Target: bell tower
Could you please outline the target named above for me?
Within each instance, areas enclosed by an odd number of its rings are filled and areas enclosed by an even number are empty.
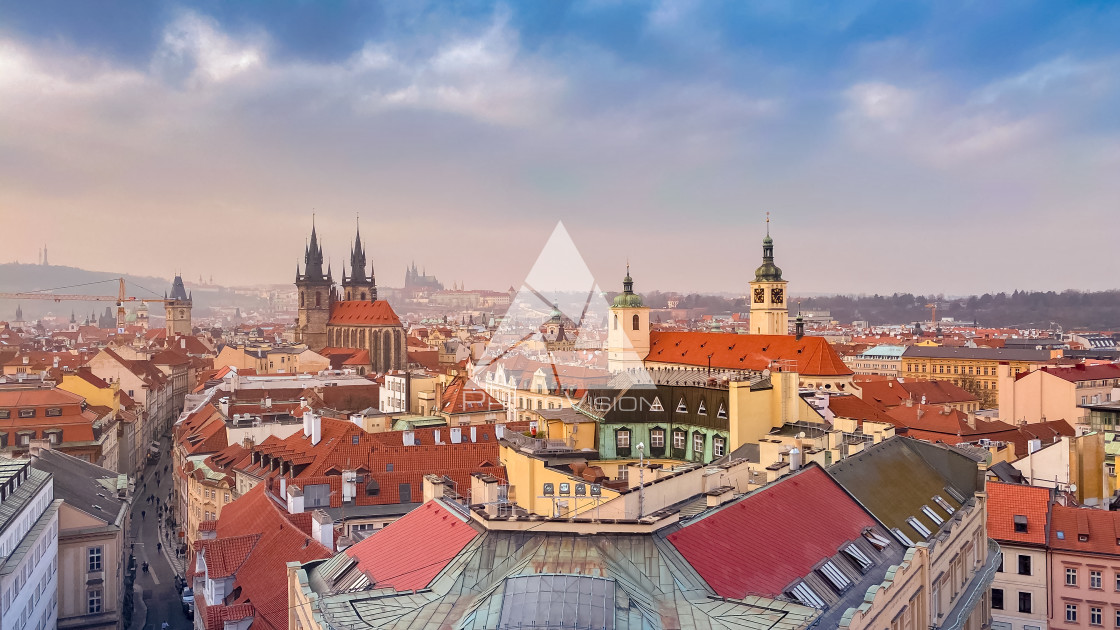
[[[642,297],[633,291],[633,281],[630,275],[629,265],[627,265],[627,272],[623,282],[623,292],[614,298],[610,311],[608,326],[608,367],[610,371],[617,372],[643,368],[643,361],[649,355],[650,346],[649,308],[644,305]]]
[[[345,267],[343,271],[342,287],[344,295],[343,299],[349,301],[368,301],[372,302],[377,300],[377,291],[375,277],[372,268],[369,276],[365,276],[366,256],[360,237],[360,229],[357,229],[354,245],[351,252],[350,263],[350,275],[347,277]]]
[[[298,297],[298,314],[296,332],[296,341],[307,345],[310,350],[317,351],[327,346],[327,328],[334,296],[334,287],[329,268],[325,275],[323,271],[323,253],[313,222],[313,229],[305,252],[304,269],[302,274],[297,263],[296,283]]]
[[[776,335],[788,335],[788,309],[786,299],[786,287],[788,283],[782,277],[782,270],[774,264],[774,252],[773,241],[769,233],[769,213],[767,213],[766,228],[766,235],[763,241],[763,256],[762,265],[757,268],[755,280],[750,283],[750,330],[751,334]]]

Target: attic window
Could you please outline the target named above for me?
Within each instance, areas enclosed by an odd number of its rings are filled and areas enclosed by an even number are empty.
[[[355,434],[356,435],[352,435],[351,439],[352,445],[358,445],[359,443],[359,435]]]
[[[717,412],[716,417],[720,419],[727,419],[727,414],[725,409],[722,402]]]
[[[1026,515],[1014,515],[1013,519],[1014,523],[1014,531],[1018,533],[1026,533],[1028,530],[1028,521]]]
[[[687,413],[687,408],[685,402],[683,398],[681,398],[676,409],[676,413]]]
[[[1089,538],[1089,534],[1079,534],[1078,537],[1079,542],[1088,542]]]
[[[58,407],[46,408],[46,417],[57,417],[62,415],[62,409]]]
[[[830,561],[826,561],[821,567],[817,569],[818,573],[825,577],[831,585],[838,593],[842,593],[852,584],[851,580]]]
[[[852,542],[843,548],[845,555],[856,564],[861,573],[866,573],[873,563],[868,556]]]
[[[1059,530],[1056,535],[1059,540],[1065,540],[1064,531]]]
[[[939,495],[932,498],[932,499],[937,505],[943,509],[951,516],[955,511],[949,503]]]
[[[908,517],[906,522],[920,535],[924,538],[928,538],[931,534],[931,530],[922,523],[915,517]]]
[[[928,517],[937,525],[941,525],[944,521],[944,519],[934,511],[931,507],[927,505],[923,505],[921,509],[924,514]]]
[[[900,529],[896,528],[892,528],[891,531],[901,542],[910,547],[914,546],[915,543],[903,533]]]
[[[880,535],[873,531],[869,530],[863,533],[864,536],[877,550],[881,551],[890,545],[890,540]]]
[[[662,404],[658,397],[655,397],[651,405],[650,410],[653,411],[665,411]]]
[[[698,410],[698,414],[701,415],[707,415],[706,410],[706,406],[703,400],[701,400],[699,404]]]
[[[800,603],[811,608],[824,609],[826,604],[805,582],[801,582],[793,587],[789,593],[791,597]]]

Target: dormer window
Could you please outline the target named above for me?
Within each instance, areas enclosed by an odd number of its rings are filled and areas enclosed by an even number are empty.
[[[36,416],[36,410],[33,408],[25,408],[19,410],[19,418],[32,418]]]
[[[698,411],[697,413],[700,415],[707,415],[706,410],[706,406],[703,400],[701,400],[699,404]]]
[[[1026,533],[1028,530],[1027,517],[1024,515],[1015,515],[1013,520],[1014,524],[1014,531],[1017,533]]]
[[[58,407],[55,407],[46,409],[46,417],[57,417],[62,415],[62,409]]]
[[[676,410],[677,413],[687,413],[687,407],[683,398],[681,398],[677,407]]]
[[[717,412],[717,418],[722,419],[727,419],[727,413],[722,403],[721,403],[719,408]]]
[[[658,397],[655,397],[651,405],[650,410],[653,411],[664,411],[664,407]]]
[[[1088,542],[1089,538],[1089,534],[1079,534],[1078,538],[1079,542]]]

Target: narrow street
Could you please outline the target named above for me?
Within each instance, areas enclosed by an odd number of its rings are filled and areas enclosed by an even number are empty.
[[[172,472],[170,466],[170,440],[165,437],[160,441],[164,445],[159,463],[145,467],[143,479],[137,481],[132,513],[132,537],[137,566],[136,582],[143,590],[147,614],[144,630],[160,630],[162,623],[167,622],[172,630],[188,630],[193,627],[193,622],[187,617],[182,608],[180,595],[175,586],[175,571],[157,545],[159,541],[158,524],[159,518],[156,504],[147,502],[149,495],[159,497],[163,506],[172,488]],[[149,565],[148,573],[143,571],[142,567],[146,561]],[[160,485],[155,485],[158,471]],[[169,469],[164,472],[165,465]]]

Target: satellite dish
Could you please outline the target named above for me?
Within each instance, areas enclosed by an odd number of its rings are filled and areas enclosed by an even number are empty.
[[[1070,484],[1069,485],[1069,492],[1076,492],[1077,490],[1077,485],[1072,483]]]
[[[765,368],[762,372],[762,377],[766,378],[770,377],[771,373],[770,369],[769,368]]]

